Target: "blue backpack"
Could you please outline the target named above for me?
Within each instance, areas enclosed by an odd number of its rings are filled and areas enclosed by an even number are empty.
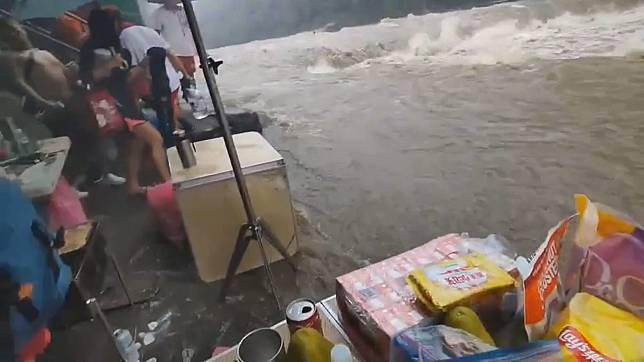
[[[17,185],[0,177],[0,361],[12,361],[36,332],[47,325],[63,304],[71,281],[71,269],[62,262],[55,248],[54,238],[47,230],[42,220],[37,214],[31,202],[21,191]]]

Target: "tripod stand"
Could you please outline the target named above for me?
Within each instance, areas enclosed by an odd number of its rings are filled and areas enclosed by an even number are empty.
[[[226,118],[222,101],[216,84],[215,77],[216,68],[220,63],[214,61],[208,57],[191,1],[192,0],[182,0],[184,8],[193,37],[210,96],[212,100],[217,118],[223,130],[223,138],[230,160],[237,185],[241,196],[247,222],[240,226],[235,246],[220,293],[220,299],[224,300],[229,287],[243,257],[251,241],[255,240],[258,244],[271,291],[275,299],[278,309],[282,310],[275,286],[269,260],[266,253],[264,240],[272,246],[279,252],[295,271],[295,267],[286,249],[269,227],[262,219],[257,216],[253,207],[239,159],[234,143],[229,124]]]

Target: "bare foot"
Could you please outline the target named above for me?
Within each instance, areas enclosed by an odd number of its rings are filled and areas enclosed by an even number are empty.
[[[137,186],[135,187],[129,187],[128,190],[128,194],[131,196],[146,196],[147,194],[148,188],[146,187]]]

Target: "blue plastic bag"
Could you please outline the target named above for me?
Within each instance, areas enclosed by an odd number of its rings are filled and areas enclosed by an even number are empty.
[[[390,362],[423,362],[447,360],[494,350],[496,348],[485,343],[475,336],[465,331],[447,326],[443,325],[418,325],[403,331],[396,335],[392,340],[390,351]]]
[[[559,342],[555,340],[547,340],[534,342],[521,347],[515,348],[500,349],[471,356],[455,359],[455,361],[462,362],[537,362],[547,360],[558,360],[563,358],[561,351]]]

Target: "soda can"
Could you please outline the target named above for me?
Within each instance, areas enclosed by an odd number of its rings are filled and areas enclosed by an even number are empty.
[[[322,330],[321,319],[315,303],[311,299],[301,298],[293,301],[286,307],[286,321],[291,334],[292,334],[299,329],[304,328],[312,328],[323,334]]]

